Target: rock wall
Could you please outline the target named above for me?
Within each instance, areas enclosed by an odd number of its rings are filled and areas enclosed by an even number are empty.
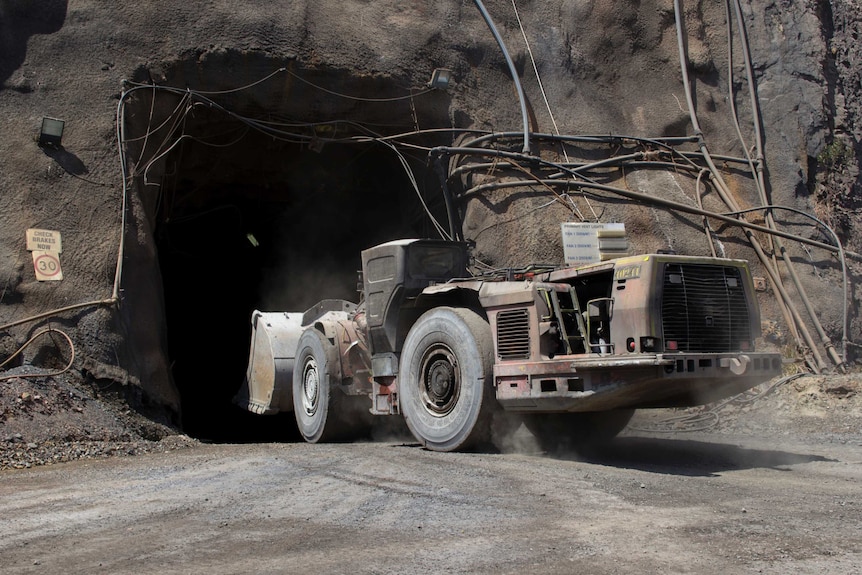
[[[181,406],[170,371],[161,281],[154,232],[156,199],[142,186],[129,187],[124,220],[124,190],[116,144],[116,107],[126,79],[208,91],[228,90],[263,78],[277,64],[324,82],[335,75],[314,74],[322,69],[343,71],[351,82],[323,87],[339,92],[361,89],[365,98],[422,90],[433,68],[450,68],[454,78],[443,115],[431,113],[418,98],[412,115],[435,123],[419,127],[517,131],[521,124],[520,109],[501,53],[472,1],[423,2],[344,0],[295,1],[276,5],[205,0],[102,3],[96,0],[0,0],[0,265],[0,360],[48,322],[71,333],[79,358],[74,368],[82,377],[111,379],[142,387],[153,401],[177,412]],[[681,79],[673,1],[661,0],[601,3],[576,0],[518,1],[489,0],[486,4],[510,50],[529,103],[533,131],[569,134],[615,134],[645,137],[692,135],[693,131]],[[763,123],[770,202],[817,215],[835,228],[850,251],[862,248],[857,234],[860,184],[860,7],[857,1],[742,1]],[[562,259],[558,224],[580,217],[626,222],[637,249],[673,248],[682,253],[708,253],[699,218],[572,192],[570,206],[534,190],[521,194],[494,192],[464,204],[465,234],[477,242],[477,255],[492,266]],[[754,139],[739,42],[728,49],[725,6],[721,3],[684,1],[683,10],[695,105],[705,139],[714,153],[738,157],[744,152],[732,123],[730,101],[734,100],[748,147]],[[839,267],[831,254],[791,243],[789,247],[832,340],[841,341],[842,312]],[[62,231],[64,281],[37,283],[24,242],[24,230],[35,227]],[[691,203],[697,194],[695,178],[664,172],[609,173],[607,182]],[[327,100],[322,94],[297,97],[302,82],[282,80],[269,94],[269,112],[302,114],[296,121],[326,121]],[[67,122],[61,151],[40,149],[33,140],[43,116],[61,117]],[[26,318],[75,304],[112,297],[121,232],[125,238],[119,303],[83,307],[30,322]],[[778,223],[790,232],[827,242],[826,236],[803,217],[782,212]],[[738,231],[724,227],[716,231],[728,256],[755,259]],[[764,319],[775,324],[773,344],[790,342],[771,292],[763,293]],[[750,177],[734,171],[729,177],[743,207],[759,205]],[[861,337],[856,303],[850,306],[851,340]],[[706,193],[705,206],[723,211],[714,194]],[[851,262],[851,284],[855,295],[858,264]],[[146,105],[128,122],[143,122]],[[22,356],[29,362],[37,356],[38,345]],[[733,54],[732,77],[728,72],[728,54]]]

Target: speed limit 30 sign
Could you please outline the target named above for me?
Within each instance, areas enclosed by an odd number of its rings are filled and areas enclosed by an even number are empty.
[[[32,251],[35,273],[37,281],[54,281],[63,279],[63,275],[59,259],[59,254],[50,252],[40,251]]]

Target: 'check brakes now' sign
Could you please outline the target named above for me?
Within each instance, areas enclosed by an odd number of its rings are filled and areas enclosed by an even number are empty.
[[[58,255],[62,252],[62,241],[60,232],[55,230],[33,229],[26,230],[26,249],[32,252],[35,276],[38,281],[58,281],[63,279],[63,274]]]
[[[27,229],[26,234],[27,251],[38,251],[62,253],[62,243],[60,231],[39,229]]]

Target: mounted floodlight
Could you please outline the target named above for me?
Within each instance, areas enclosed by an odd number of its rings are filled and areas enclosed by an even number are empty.
[[[60,147],[65,124],[64,120],[54,118],[44,117],[42,121],[42,125],[38,141],[39,146]]]
[[[438,68],[433,71],[431,79],[428,84],[429,88],[443,90],[447,89],[450,83],[452,75],[452,71],[444,68]]]

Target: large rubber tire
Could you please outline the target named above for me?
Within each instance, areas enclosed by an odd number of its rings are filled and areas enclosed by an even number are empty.
[[[344,405],[348,398],[338,387],[340,380],[340,365],[338,361],[338,350],[325,336],[315,329],[311,328],[305,330],[300,337],[297,346],[292,388],[295,418],[300,432],[304,439],[309,443],[340,441],[347,439],[351,429],[344,413]]]
[[[524,415],[525,426],[535,437],[543,449],[552,453],[557,453],[571,451],[589,454],[615,438],[626,426],[634,414],[634,410],[627,409],[600,412],[533,414]]]
[[[412,434],[426,448],[437,451],[466,450],[487,444],[490,439],[491,421],[498,408],[492,384],[493,342],[490,327],[486,320],[473,311],[461,308],[439,307],[424,313],[409,331],[402,350],[398,389],[401,411]]]

